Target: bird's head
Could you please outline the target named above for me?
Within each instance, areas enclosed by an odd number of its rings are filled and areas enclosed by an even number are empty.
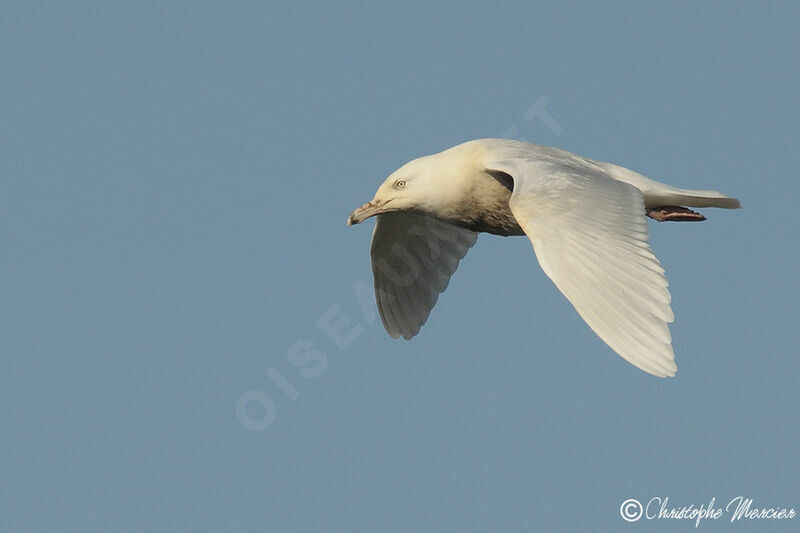
[[[457,205],[458,201],[469,187],[469,179],[472,168],[470,158],[465,158],[463,154],[455,154],[452,149],[446,151],[412,160],[391,174],[378,189],[372,200],[354,210],[347,219],[347,225],[358,224],[373,216],[394,211],[411,211],[443,217]]]

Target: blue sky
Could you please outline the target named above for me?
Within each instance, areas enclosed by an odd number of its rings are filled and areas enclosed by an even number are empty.
[[[0,400],[0,516],[3,531],[568,531],[613,530],[684,531],[694,524],[644,519],[630,526],[618,514],[622,500],[666,497],[677,506],[752,497],[757,507],[800,507],[797,300],[798,296],[796,219],[800,77],[797,3],[510,3],[406,5],[235,3],[17,3],[7,5],[0,20],[0,139],[1,347]],[[374,316],[368,249],[372,223],[347,229],[346,214],[370,198],[383,178],[408,160],[476,137],[511,136],[620,164],[675,186],[719,190],[742,199],[740,211],[708,210],[703,224],[650,224],[652,246],[668,272],[676,317],[672,330],[679,369],[676,379],[656,379],[627,364],[596,338],[541,271],[526,239],[480,236],[418,337],[409,342],[389,339]],[[798,520],[759,522],[759,531],[793,531]],[[734,526],[725,519],[700,523],[704,531],[727,531]],[[342,321],[347,339],[329,335],[320,324]],[[313,349],[313,369],[292,363]]]

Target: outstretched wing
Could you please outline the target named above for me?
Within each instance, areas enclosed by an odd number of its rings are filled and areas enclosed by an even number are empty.
[[[578,156],[563,160],[552,159],[536,160],[521,158],[504,161],[491,166],[514,176],[514,188],[510,203],[512,213],[529,238],[542,268],[594,332],[623,358],[644,371],[659,377],[673,376],[677,370],[668,325],[674,319],[664,270],[648,245],[648,234],[643,195],[635,186],[609,178],[602,168]]]
[[[402,336],[408,340],[418,333],[436,302],[439,294],[445,290],[461,259],[476,241],[478,233],[443,222],[434,217],[411,212],[392,212],[378,215],[371,243],[371,255],[377,304],[385,329],[392,338]]]

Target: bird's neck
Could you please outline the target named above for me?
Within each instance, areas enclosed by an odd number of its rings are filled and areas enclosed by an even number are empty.
[[[470,177],[458,198],[452,205],[454,209],[448,210],[446,215],[450,223],[478,232],[484,232],[503,236],[524,235],[523,231],[510,210],[509,203],[513,188],[513,178],[501,172],[496,175],[485,172],[481,172]]]

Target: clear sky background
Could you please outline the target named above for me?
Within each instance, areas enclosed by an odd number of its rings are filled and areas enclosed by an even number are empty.
[[[800,13],[797,2],[741,3],[439,3],[431,5],[123,2],[6,3],[0,16],[0,351],[0,528],[4,531],[131,531],[418,532],[692,530],[693,524],[661,520],[626,524],[618,513],[622,500],[667,497],[677,506],[752,497],[758,507],[800,507],[800,419],[797,252]],[[679,369],[676,379],[656,379],[628,364],[597,339],[541,271],[526,238],[479,237],[417,339],[392,341],[375,318],[368,250],[372,223],[347,229],[346,214],[371,197],[382,179],[406,161],[473,138],[513,136],[613,162],[676,186],[715,189],[741,198],[744,210],[707,210],[704,224],[650,224],[652,245],[670,277],[676,320],[672,328]],[[797,531],[798,519],[742,526],[765,531]],[[316,323],[348,320],[344,341],[326,334]],[[300,369],[289,358],[292,346],[300,357],[313,345],[317,359]],[[703,531],[731,531],[730,522],[701,522]]]

